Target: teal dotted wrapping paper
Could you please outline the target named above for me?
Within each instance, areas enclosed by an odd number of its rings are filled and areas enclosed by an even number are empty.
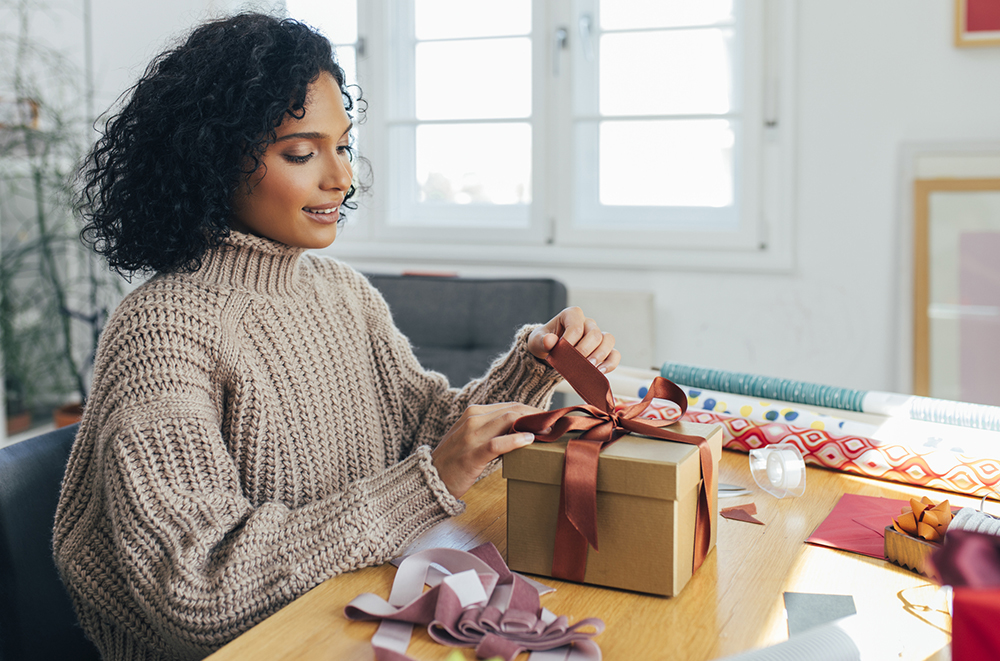
[[[693,387],[721,391],[755,397],[861,412],[865,391],[840,388],[786,379],[706,368],[670,362],[665,362],[661,368],[661,376],[677,383]]]

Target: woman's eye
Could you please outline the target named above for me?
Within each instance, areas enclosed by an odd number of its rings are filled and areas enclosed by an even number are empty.
[[[306,162],[315,154],[310,153],[305,155],[285,154],[283,155],[286,160],[291,163],[296,164],[301,164]]]
[[[339,145],[337,148],[338,153],[348,155],[349,160],[353,161],[355,151],[353,147],[349,145]]]

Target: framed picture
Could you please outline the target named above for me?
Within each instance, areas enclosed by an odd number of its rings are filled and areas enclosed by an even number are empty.
[[[955,0],[955,44],[960,47],[979,46],[1000,46],[1000,0]]]
[[[1000,179],[919,179],[914,182],[914,343],[913,394],[983,404],[1000,405],[1000,305]]]

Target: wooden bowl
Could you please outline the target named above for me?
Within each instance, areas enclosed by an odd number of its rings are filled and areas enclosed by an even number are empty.
[[[930,542],[898,532],[893,526],[889,525],[885,528],[884,541],[884,555],[886,560],[903,568],[927,577],[932,580],[939,581],[939,577],[929,560],[931,554],[940,547],[938,543]]]

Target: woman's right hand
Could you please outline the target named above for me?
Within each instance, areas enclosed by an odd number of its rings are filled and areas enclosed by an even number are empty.
[[[449,491],[454,497],[459,498],[476,482],[491,461],[499,456],[533,442],[534,434],[521,432],[509,433],[513,424],[520,417],[540,412],[540,409],[517,403],[500,403],[500,404],[469,406],[432,452],[432,462]]]

